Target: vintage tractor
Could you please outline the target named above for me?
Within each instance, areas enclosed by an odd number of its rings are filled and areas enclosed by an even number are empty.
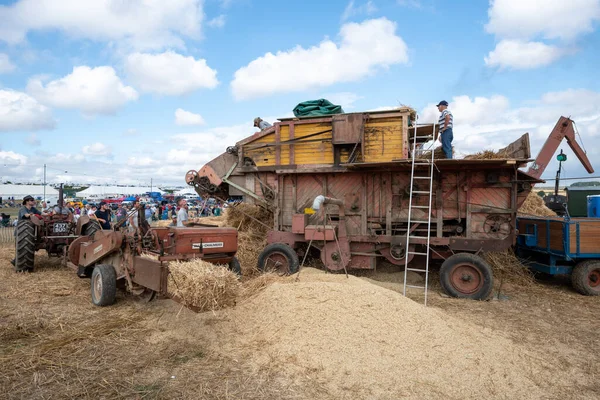
[[[67,208],[62,206],[63,202],[62,184],[59,189],[59,198],[57,206],[53,208],[51,212],[33,216],[29,219],[18,220],[15,237],[15,271],[34,271],[34,257],[37,250],[45,249],[49,256],[66,256],[66,250],[70,243],[82,234],[90,235],[101,227],[97,221],[92,221],[87,217],[82,217],[75,224],[73,215]]]
[[[93,304],[100,306],[106,306],[115,302],[117,283],[124,282],[128,291],[147,300],[151,300],[156,293],[173,298],[167,291],[168,262],[172,261],[199,258],[215,264],[228,265],[231,270],[239,274],[241,273],[240,263],[235,256],[237,249],[237,229],[204,225],[189,227],[150,227],[144,216],[143,209],[131,211],[138,213],[139,227],[125,227],[123,222],[117,224],[110,230],[97,230],[91,235],[84,235],[75,239],[68,248],[67,265],[76,271],[79,277],[91,277],[91,296]]]

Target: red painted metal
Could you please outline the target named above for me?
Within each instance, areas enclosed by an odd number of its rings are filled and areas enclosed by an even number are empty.
[[[534,162],[527,172],[528,175],[536,179],[540,178],[547,166],[550,160],[558,148],[563,139],[566,139],[568,144],[588,173],[593,174],[594,170],[584,150],[578,144],[575,137],[574,122],[570,119],[566,117],[561,117],[558,121],[539,153]]]

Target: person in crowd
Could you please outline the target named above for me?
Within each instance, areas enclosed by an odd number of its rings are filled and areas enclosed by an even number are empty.
[[[188,207],[187,202],[184,198],[180,198],[177,202],[178,208],[179,206],[179,210],[177,213],[177,227],[184,227],[189,225],[188,215],[187,211]]]
[[[129,222],[130,226],[134,229],[136,229],[139,227],[138,220],[138,212],[137,212],[140,206],[140,204],[139,200],[135,200],[132,204],[131,207],[131,211],[135,210],[129,218]]]
[[[176,208],[175,205],[171,205],[171,216],[172,218],[176,218],[177,214]]]
[[[168,218],[169,210],[169,206],[167,205],[165,205],[162,211],[162,216],[160,217],[164,220],[167,220]]]
[[[448,102],[443,100],[437,104],[438,111],[441,113],[439,119],[438,123],[439,127],[439,134],[440,140],[442,144],[442,149],[447,159],[452,159],[453,157],[452,151],[453,131],[453,116],[448,107]]]
[[[89,215],[89,213],[91,209],[91,205],[90,203],[86,203],[82,212],[82,215]]]
[[[89,208],[88,212],[87,216],[88,215],[91,219],[97,210],[97,206],[94,204],[95,205],[91,205],[90,210]]]
[[[41,212],[35,208],[36,201],[32,196],[28,195],[23,198],[23,199],[21,208],[18,213],[18,221],[22,220],[26,220],[30,219],[34,215],[42,215],[42,212]],[[31,271],[31,269],[19,269],[15,268],[15,272],[24,272]],[[15,263],[17,259],[13,258],[12,262],[11,260],[12,265],[16,267]],[[17,229],[15,229],[14,234],[16,240],[18,240],[17,235]]]
[[[104,229],[110,230],[111,228],[110,219],[111,221],[111,212],[109,209],[108,204],[104,202],[99,202],[99,208],[94,212],[94,217],[100,224],[103,230]]]
[[[150,206],[148,205],[146,205],[145,208],[145,219],[149,222],[151,222],[152,218],[152,210]]]
[[[127,214],[127,210],[124,208],[122,204],[119,204],[116,211],[116,219],[117,223],[119,223],[125,219],[126,219]]]
[[[254,119],[254,127],[258,127],[261,131],[266,129],[272,126],[271,124],[263,120],[259,117],[258,117]]]

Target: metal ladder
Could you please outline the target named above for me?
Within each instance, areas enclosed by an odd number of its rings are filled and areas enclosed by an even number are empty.
[[[406,288],[416,288],[424,290],[424,305],[427,305],[429,269],[431,222],[431,212],[433,180],[436,123],[433,124],[433,131],[431,137],[434,143],[427,149],[417,149],[417,138],[429,138],[429,135],[417,137],[417,125],[415,122],[414,129],[411,170],[411,176],[406,238],[404,283],[403,294],[406,297]],[[424,273],[424,285],[411,285],[407,284],[408,274],[409,271]],[[425,268],[412,268],[408,266],[409,255],[417,256],[418,255],[426,257]],[[412,239],[422,239],[426,240],[426,248],[425,252],[411,251],[410,245]],[[427,228],[427,232],[426,236],[421,236],[411,235],[413,229],[412,224],[426,224]],[[428,196],[427,206],[421,205],[413,205],[413,194],[419,197]],[[413,219],[413,212],[416,208],[426,213],[427,219]],[[425,159],[416,158],[417,154],[425,151],[430,151],[430,155]],[[415,191],[415,186],[416,182],[422,183]],[[416,169],[419,175],[414,174]]]

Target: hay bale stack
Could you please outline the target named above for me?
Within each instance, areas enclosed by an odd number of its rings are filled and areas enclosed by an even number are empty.
[[[199,312],[208,311],[234,306],[240,290],[240,285],[237,275],[224,266],[216,265],[199,259],[188,261],[178,261],[169,263],[168,293],[177,298],[183,304]]]
[[[557,214],[546,206],[542,197],[531,191],[521,206],[518,211],[518,215],[527,216],[557,216]]]

